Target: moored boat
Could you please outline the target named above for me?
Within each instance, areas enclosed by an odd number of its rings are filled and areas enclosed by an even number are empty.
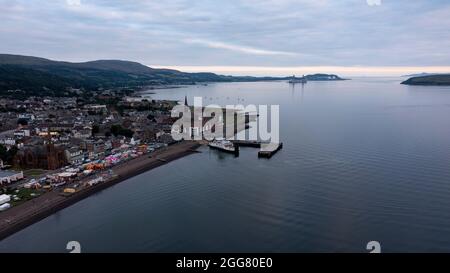
[[[231,141],[225,140],[218,140],[216,139],[208,144],[209,147],[215,149],[221,150],[222,151],[236,154],[239,150],[239,147],[234,145]]]

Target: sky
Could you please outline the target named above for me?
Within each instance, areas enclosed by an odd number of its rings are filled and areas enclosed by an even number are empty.
[[[340,73],[344,75],[399,75],[423,72],[450,72],[450,1],[446,0],[169,0],[0,0],[0,53],[30,55],[59,60],[78,62],[101,59],[116,59],[137,61],[150,66],[180,69],[184,71],[208,71],[234,75],[289,75],[295,73]]]

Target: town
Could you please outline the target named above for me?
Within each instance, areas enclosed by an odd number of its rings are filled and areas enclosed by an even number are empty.
[[[202,152],[197,150],[203,144],[220,152],[233,153],[235,157],[239,157],[240,146],[255,147],[262,148],[257,157],[269,158],[282,147],[282,143],[267,143],[254,140],[235,139],[235,135],[253,127],[248,123],[256,122],[258,115],[247,110],[231,109],[214,106],[189,105],[187,96],[178,100],[153,100],[150,93],[127,89],[95,90],[74,95],[78,90],[71,89],[65,96],[32,96],[22,99],[6,96],[0,100],[0,240],[40,220],[93,194],[125,180],[185,156]],[[216,136],[210,139],[195,138],[196,135]],[[202,112],[213,113],[203,116]],[[181,121],[185,121],[179,126],[175,126]],[[181,113],[175,110],[185,109]],[[180,133],[186,137],[179,138]]]
[[[171,135],[171,126],[175,120],[170,117],[170,110],[179,103],[175,101],[156,101],[146,97],[128,95],[122,91],[107,90],[99,92],[93,92],[91,96],[45,97],[30,97],[24,100],[9,98],[0,99],[0,212],[51,191],[58,191],[59,194],[70,195],[86,187],[111,179],[115,175],[111,167],[135,158],[146,155],[175,143]]]

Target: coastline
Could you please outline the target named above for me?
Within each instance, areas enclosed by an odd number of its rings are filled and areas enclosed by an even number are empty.
[[[45,218],[94,194],[123,181],[183,157],[187,156],[196,152],[195,150],[201,146],[200,143],[192,141],[183,141],[153,153],[151,159],[147,154],[111,168],[118,175],[110,180],[90,187],[75,193],[67,197],[61,196],[59,191],[53,191],[43,194],[39,197],[0,213],[0,241],[29,226]]]

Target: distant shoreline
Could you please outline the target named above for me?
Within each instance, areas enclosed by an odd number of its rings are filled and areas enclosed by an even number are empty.
[[[128,90],[136,91],[143,88],[149,90],[162,88],[166,89],[170,86],[203,84],[226,82],[255,82],[284,80],[289,81],[293,76],[246,76],[221,75],[210,72],[184,72],[176,70],[159,68],[152,68],[136,62],[119,60],[99,60],[79,63],[56,61],[39,57],[7,54],[0,54],[0,78],[4,80],[0,87],[0,95],[7,97],[22,98],[33,96],[49,96],[53,97],[64,96],[76,96],[81,95],[85,92],[96,92],[98,96],[105,90],[121,91]],[[335,81],[344,79],[334,74],[317,73],[303,76],[309,81]],[[23,76],[17,78],[19,74]]]
[[[0,214],[0,241],[29,226],[39,221],[92,195],[123,181],[178,159],[193,154],[202,145],[197,142],[189,141],[183,141],[183,142],[175,144],[151,155],[151,157],[147,154],[112,168],[117,175],[117,177],[105,182],[87,188],[67,197],[61,196],[59,191],[54,191],[46,193],[34,199],[5,211]]]

